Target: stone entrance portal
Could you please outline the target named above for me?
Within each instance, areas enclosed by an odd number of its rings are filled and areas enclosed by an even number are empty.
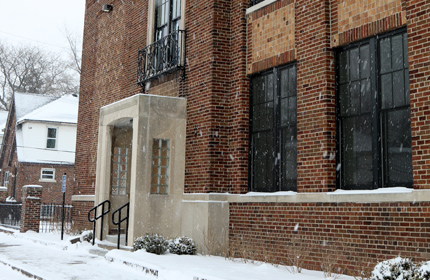
[[[100,113],[95,201],[96,205],[105,200],[110,200],[112,206],[111,213],[118,208],[129,201],[130,205],[129,232],[128,245],[131,246],[135,238],[144,234],[153,232],[168,236],[181,236],[181,207],[184,188],[185,145],[186,133],[186,100],[182,98],[176,98],[139,94],[101,108]],[[105,222],[102,229],[98,226],[97,231],[102,230],[105,237],[113,227],[112,222]]]

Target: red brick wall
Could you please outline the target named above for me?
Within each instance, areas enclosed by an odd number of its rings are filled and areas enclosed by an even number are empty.
[[[32,231],[39,232],[40,218],[41,198],[43,191],[41,187],[37,186],[38,187],[27,187],[23,188],[23,197],[21,213],[20,232],[25,232],[30,230]]]
[[[94,194],[95,174],[97,154],[98,129],[99,109],[103,106],[133,95],[141,91],[136,82],[137,58],[138,50],[146,46],[147,14],[147,1],[101,1],[87,0],[86,5],[81,78],[77,136],[76,159],[76,184],[73,194],[78,195]],[[102,4],[113,4],[114,10],[110,13],[101,12]]]
[[[297,82],[297,192],[324,192],[334,190],[335,186],[335,159],[325,155],[335,154],[335,104],[334,81],[334,58],[330,45],[328,24],[330,17],[330,13],[328,1],[300,0],[296,2],[296,20]]]
[[[402,1],[406,9],[406,17],[408,21],[407,29],[408,33],[409,76],[410,80],[411,115],[412,131],[412,150],[413,162],[414,188],[419,189],[426,189],[430,188],[430,163],[429,159],[430,151],[430,117],[429,119],[430,86],[430,19],[429,15],[430,11],[430,2],[422,0],[420,1]]]
[[[16,195],[15,197],[17,201],[21,201],[22,196],[21,194],[23,185],[39,185],[43,187],[43,193],[41,199],[41,203],[54,203],[61,204],[63,195],[61,191],[62,187],[62,176],[65,172],[67,174],[66,189],[66,204],[71,204],[71,196],[73,191],[74,179],[74,165],[55,165],[31,163],[18,163],[18,171],[16,177]],[[40,181],[41,171],[42,168],[55,168],[55,182],[46,182]]]
[[[230,203],[230,223],[229,240],[232,252],[243,255],[243,248],[247,249],[248,258],[290,265],[294,256],[292,252],[291,241],[301,237],[304,241],[301,250],[310,250],[311,254],[304,264],[305,268],[320,270],[325,258],[329,257],[331,251],[335,251],[337,256],[333,264],[341,268],[339,272],[353,274],[363,268],[372,267],[379,261],[400,256],[413,258],[418,261],[428,260],[430,249],[430,202],[411,203],[394,202],[390,203]]]

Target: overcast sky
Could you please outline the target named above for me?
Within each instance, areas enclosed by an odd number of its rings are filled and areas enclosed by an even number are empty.
[[[60,53],[65,53],[68,49],[68,44],[64,34],[65,27],[72,33],[79,37],[81,49],[84,18],[85,0],[0,0],[0,41],[10,44],[24,44],[37,45],[46,49]]]

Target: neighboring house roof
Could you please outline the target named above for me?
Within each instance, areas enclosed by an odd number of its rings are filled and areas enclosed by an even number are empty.
[[[66,95],[30,112],[23,116],[17,117],[17,124],[27,121],[36,121],[57,122],[77,124],[78,104],[78,99],[79,100],[76,96],[70,95]]]
[[[60,164],[74,164],[74,158],[75,142],[71,142],[66,147],[64,146],[59,150],[55,149],[43,151],[46,147],[46,133],[41,141],[38,136],[30,140],[28,135],[24,133],[21,125],[26,125],[28,122],[31,127],[31,123],[56,123],[67,126],[74,125],[76,128],[77,120],[79,98],[75,95],[67,95],[60,97],[56,97],[37,94],[29,94],[15,93],[14,107],[16,118],[15,132],[17,149],[17,157],[19,162],[53,163]]]
[[[22,93],[16,92],[14,95],[14,103],[16,119],[18,120],[22,118],[23,116],[48,103],[57,99],[59,98],[54,96],[48,95],[36,94],[26,93]]]

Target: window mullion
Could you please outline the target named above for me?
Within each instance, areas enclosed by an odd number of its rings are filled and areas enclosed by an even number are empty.
[[[380,86],[377,78],[379,66],[377,62],[379,58],[378,54],[378,49],[377,42],[376,38],[371,38],[369,42],[370,53],[371,85],[371,91],[374,96],[371,100],[372,100],[372,138],[373,168],[373,188],[377,188],[380,187],[381,181],[381,153],[382,149],[381,144],[381,137],[378,136],[381,135],[380,114],[379,110],[380,106]]]
[[[278,73],[279,74],[278,68],[275,67],[273,70],[273,84],[274,116],[273,130],[274,146],[274,153],[273,157],[274,165],[273,175],[275,185],[274,187],[274,191],[280,191],[280,171],[279,169],[281,165],[278,158],[278,154],[280,153],[280,134],[281,136],[280,129],[280,105],[279,98],[280,100],[279,79]]]

